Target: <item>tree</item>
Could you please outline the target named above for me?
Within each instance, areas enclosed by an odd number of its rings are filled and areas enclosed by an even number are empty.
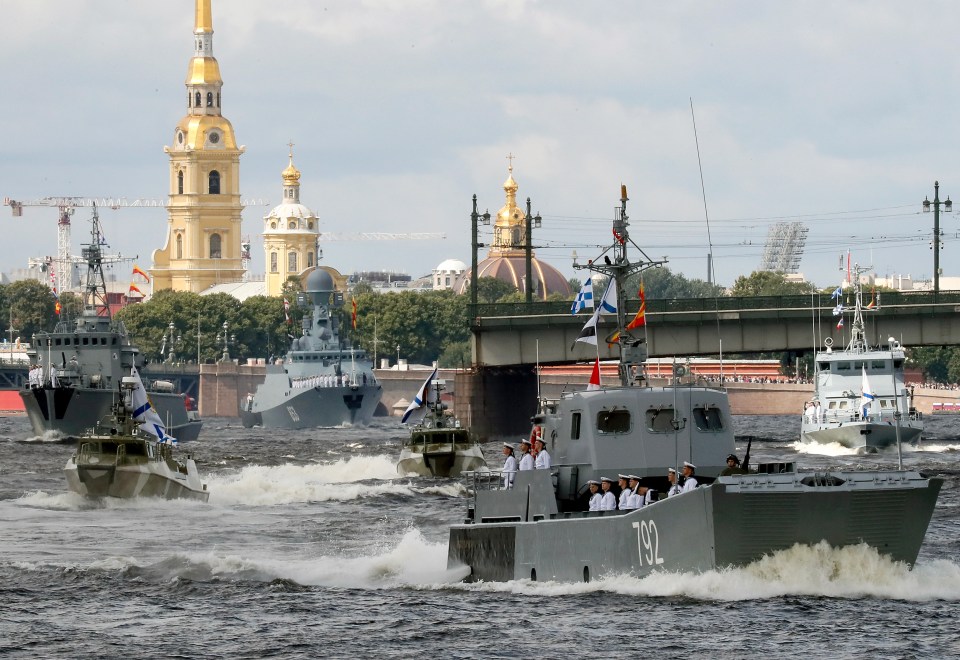
[[[692,280],[688,279],[682,274],[675,274],[666,267],[650,269],[642,273],[645,295],[648,299],[660,299],[705,298],[716,297],[725,295],[722,287],[696,279]],[[636,275],[628,281],[627,289],[632,297],[634,292],[639,290],[640,275]]]
[[[479,303],[495,303],[500,302],[502,298],[518,291],[517,287],[500,279],[491,277],[479,277],[477,285],[477,298]]]
[[[23,280],[2,286],[4,293],[2,300],[5,304],[0,313],[5,320],[10,323],[22,340],[28,340],[37,332],[54,329],[55,323],[61,319],[54,314],[55,299],[50,288],[45,284],[32,280]]]
[[[806,295],[817,290],[813,284],[804,282],[789,282],[783,273],[768,271],[755,271],[748,276],[739,276],[731,289],[731,295],[740,297],[747,296]]]

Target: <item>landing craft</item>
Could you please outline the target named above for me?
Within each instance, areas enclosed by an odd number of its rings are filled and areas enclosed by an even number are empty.
[[[544,401],[533,421],[541,430],[554,465],[548,470],[520,471],[512,480],[497,472],[473,474],[473,490],[464,522],[450,527],[447,568],[469,570],[469,581],[541,580],[584,581],[610,574],[646,575],[654,571],[702,571],[748,564],[766,555],[799,544],[810,545],[825,542],[834,547],[865,544],[898,561],[915,563],[943,481],[910,470],[799,472],[793,463],[760,464],[740,475],[724,469],[725,457],[735,452],[733,423],[725,390],[699,384],[679,368],[670,386],[649,387],[644,371],[647,349],[641,321],[626,322],[624,285],[627,277],[664,263],[649,260],[629,237],[625,187],[613,226],[614,243],[598,258],[583,267],[610,277],[616,283],[620,386],[564,394],[559,400]],[[585,493],[591,481],[623,474],[638,476],[638,486],[666,493],[668,471],[686,463],[693,465],[699,486],[631,509],[588,511]],[[642,257],[631,264],[626,251],[632,244]]]

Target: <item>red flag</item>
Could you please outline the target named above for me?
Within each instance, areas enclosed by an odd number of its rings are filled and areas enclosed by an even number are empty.
[[[357,304],[355,299],[352,299],[352,328],[356,330],[357,324]]]
[[[626,330],[630,330],[645,326],[645,290],[643,284],[641,283],[639,291],[640,303],[640,307],[637,313],[631,322],[626,326]],[[608,345],[612,346],[618,342],[620,334],[618,330],[608,340]]]
[[[614,237],[617,242],[621,245],[625,245],[625,238],[616,231],[615,227],[612,231]]]
[[[144,296],[143,292],[133,283],[131,283],[129,287],[128,294],[129,296],[129,293],[135,292],[141,296]]]
[[[55,314],[59,316],[61,314],[61,310],[62,308],[59,299],[57,299],[55,303]]]
[[[592,372],[587,388],[588,391],[595,390],[599,390],[601,387],[600,374],[599,361],[599,357],[597,357]]]
[[[133,269],[133,274],[139,274],[145,279],[148,284],[151,280],[147,273],[140,269],[138,265],[134,264]]]

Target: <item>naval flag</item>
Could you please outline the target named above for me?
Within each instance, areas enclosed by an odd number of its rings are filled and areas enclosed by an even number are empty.
[[[601,389],[599,362],[599,357],[597,357],[595,361],[589,382],[588,381],[587,391],[597,390]]]
[[[613,314],[617,312],[617,292],[615,280],[611,279],[608,285],[598,308],[598,312],[602,311],[604,313]]]
[[[436,391],[430,385],[437,376],[437,369],[434,369],[432,373],[422,385],[413,401],[409,405],[401,419],[401,423],[418,422],[422,420],[427,411],[425,403],[435,403]]]
[[[831,295],[831,298],[839,298],[842,294],[842,286],[838,286],[833,292]]]
[[[595,345],[597,345],[597,325],[601,309],[598,308],[583,327],[580,334],[571,348],[571,351],[577,342],[583,342]]]
[[[576,314],[586,307],[592,308],[594,307],[593,298],[592,277],[588,277],[586,281],[585,281],[572,304],[571,310],[571,314]]]
[[[136,367],[131,367],[131,375],[135,380],[135,386],[131,394],[132,414],[142,430],[156,437],[161,442],[177,445],[176,439],[166,434],[164,424],[157,412],[153,408],[149,400],[143,384]]]

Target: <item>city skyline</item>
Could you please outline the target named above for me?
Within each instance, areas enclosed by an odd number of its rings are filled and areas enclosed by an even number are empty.
[[[224,78],[223,110],[246,149],[240,168],[242,198],[269,200],[243,211],[243,232],[253,239],[252,273],[263,273],[262,218],[279,201],[290,141],[302,183],[302,201],[319,215],[321,233],[444,232],[446,241],[323,241],[323,262],[344,273],[382,269],[422,276],[448,257],[470,263],[470,197],[494,214],[503,204],[508,154],[512,154],[521,205],[529,195],[544,224],[533,236],[537,256],[573,278],[572,250],[584,261],[609,242],[609,227],[622,182],[629,188],[632,237],[653,259],[668,258],[671,271],[705,280],[711,242],[717,281],[726,286],[759,267],[770,224],[803,221],[810,229],[799,271],[822,288],[839,281],[838,256],[850,250],[855,262],[874,265],[876,274],[932,278],[932,214],[920,213],[938,178],[942,199],[960,190],[947,136],[958,68],[947,37],[937,38],[930,25],[951,25],[960,7],[931,1],[908,7],[892,3],[805,3],[801,8],[740,1],[711,7],[688,1],[664,6],[642,3],[439,2],[285,3],[282,10],[255,0],[213,0],[215,51]],[[4,56],[2,122],[8,129],[0,165],[0,196],[21,200],[52,196],[167,198],[168,146],[183,110],[184,76],[192,50],[193,0],[147,5],[95,1],[9,0],[0,7],[3,24],[13,26],[0,48]],[[166,241],[167,221],[164,209],[122,209],[100,213],[111,248],[150,268],[152,252]],[[20,219],[1,208],[10,239],[0,246],[0,271],[25,268],[27,257],[56,254],[56,209],[26,207]],[[944,276],[950,276],[960,217],[942,215]],[[72,253],[79,254],[89,212],[80,208],[73,217]],[[709,222],[708,233],[691,111],[694,105]]]

